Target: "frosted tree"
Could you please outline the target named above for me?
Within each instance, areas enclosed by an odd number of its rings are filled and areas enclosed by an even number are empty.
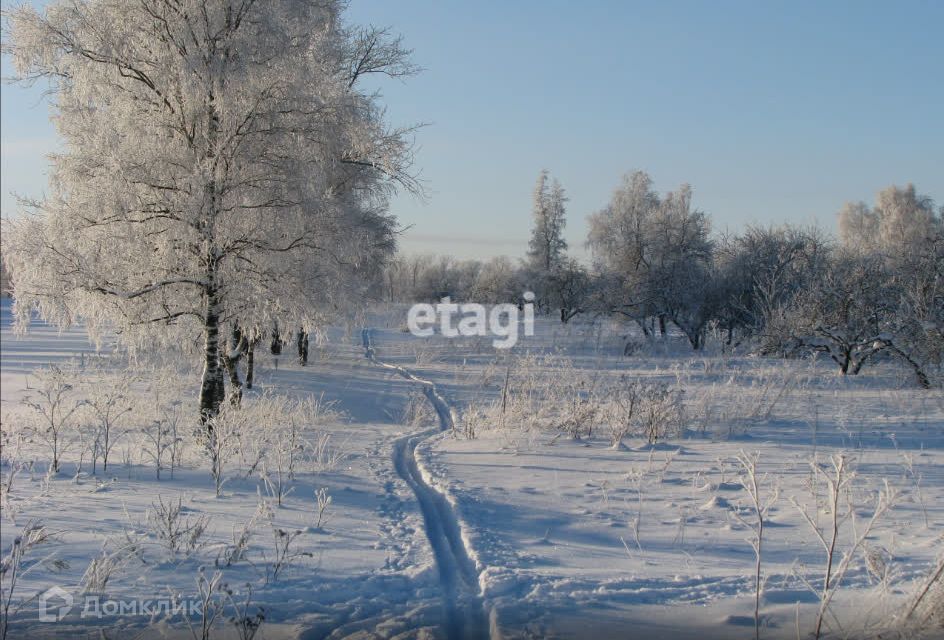
[[[647,297],[652,302],[661,332],[665,334],[665,322],[670,321],[681,330],[696,351],[702,346],[704,333],[713,313],[714,273],[712,262],[713,246],[709,238],[710,224],[706,214],[692,207],[692,189],[686,183],[676,191],[665,194],[652,221],[650,242],[652,259],[649,276]]]
[[[893,185],[878,193],[874,209],[862,202],[845,204],[839,214],[840,237],[844,245],[861,250],[880,252],[889,256],[900,255],[926,242],[932,236],[941,232],[942,218],[935,211],[933,202],[930,197],[918,194],[913,184],[909,184],[902,188]]]
[[[533,221],[528,253],[528,265],[530,273],[531,286],[538,295],[538,305],[546,311],[551,303],[548,288],[549,281],[565,264],[567,244],[562,235],[566,222],[566,211],[565,204],[567,200],[563,187],[557,179],[550,180],[548,170],[542,170],[535,185],[532,210]]]
[[[846,250],[883,262],[887,300],[883,303],[895,305],[883,318],[884,346],[913,370],[919,384],[925,388],[931,385],[932,372],[941,370],[944,360],[944,246],[944,210],[936,210],[930,197],[918,194],[914,186],[910,184],[903,188],[891,186],[878,193],[873,209],[864,203],[846,204],[839,214],[840,237]]]
[[[528,255],[533,267],[545,273],[551,273],[561,265],[568,245],[562,236],[566,221],[565,204],[567,200],[563,187],[556,178],[549,183],[549,175],[547,170],[542,170],[535,187],[533,199],[533,224]]]
[[[665,335],[667,322],[673,322],[686,336],[694,349],[700,349],[704,332],[711,317],[711,310],[712,244],[709,238],[710,227],[708,215],[692,207],[692,190],[687,184],[661,197],[653,190],[651,178],[642,171],[624,176],[623,183],[614,193],[608,206],[589,218],[589,244],[604,284],[603,300],[607,310],[623,314],[638,322],[648,336],[652,331],[649,319],[657,319],[660,332]]]
[[[592,251],[595,267],[601,276],[600,302],[605,311],[619,313],[637,322],[647,336],[652,332],[648,320],[653,315],[653,301],[649,299],[648,282],[652,262],[651,247],[649,242],[651,222],[659,203],[659,198],[653,187],[651,177],[641,170],[623,176],[621,185],[614,191],[607,207],[588,217],[589,230],[588,245]]]
[[[798,293],[806,290],[819,279],[828,254],[829,244],[821,231],[815,228],[803,228],[786,225],[774,227],[749,227],[740,235],[724,237],[717,245],[715,255],[717,287],[721,299],[716,311],[716,319],[720,327],[728,332],[728,343],[732,342],[735,331],[759,339],[761,351],[765,353],[782,351],[790,337],[784,326],[784,315]]]
[[[563,263],[550,277],[547,283],[548,293],[552,304],[559,309],[561,322],[566,324],[578,314],[584,312],[592,299],[592,282],[588,270],[575,259],[565,259]]]
[[[499,304],[517,301],[522,294],[522,287],[520,282],[519,273],[510,259],[504,256],[498,256],[481,265],[470,291],[469,299],[484,304]]]
[[[925,241],[916,245],[913,251],[904,255],[898,260],[890,283],[897,302],[896,312],[888,317],[889,333],[893,337],[888,349],[912,368],[919,384],[925,388],[932,385],[931,377],[936,374],[939,383],[944,373],[944,231],[939,229]]]
[[[457,262],[454,257],[447,255],[438,256],[434,255],[421,256],[417,283],[415,291],[419,299],[427,301],[436,301],[446,296],[455,297],[458,281],[458,275],[456,269]]]
[[[385,209],[394,187],[419,188],[411,172],[411,128],[388,128],[376,94],[359,88],[367,75],[403,76],[414,72],[407,50],[384,30],[352,28],[341,20],[341,1],[305,2],[298,0],[141,0],[59,0],[40,11],[27,5],[9,10],[9,39],[4,44],[20,82],[47,81],[63,150],[52,157],[49,197],[29,204],[30,213],[9,226],[2,252],[14,279],[15,312],[19,328],[25,329],[33,312],[63,327],[81,319],[94,339],[112,329],[131,350],[170,344],[191,348],[203,367],[199,409],[204,419],[217,414],[223,401],[224,359],[242,353],[226,346],[236,326],[247,336],[268,332],[273,326],[315,328],[361,295],[364,279],[393,248],[394,220]]]
[[[862,251],[867,251],[876,247],[879,239],[879,222],[878,215],[864,202],[848,202],[844,204],[838,215],[838,223],[840,239],[844,245]]]
[[[889,292],[886,266],[880,259],[871,255],[862,255],[842,249],[832,252],[821,276],[798,296],[787,315],[796,340],[803,347],[824,353],[838,365],[841,374],[856,375],[873,358],[887,349],[893,337],[887,332],[887,320],[895,314],[895,299]]]

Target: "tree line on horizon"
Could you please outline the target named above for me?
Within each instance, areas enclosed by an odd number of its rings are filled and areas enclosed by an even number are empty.
[[[625,175],[605,208],[588,216],[590,260],[585,264],[568,255],[563,233],[566,223],[566,195],[562,185],[545,170],[540,173],[534,190],[529,251],[523,259],[458,260],[446,255],[399,255],[388,262],[375,288],[386,301],[433,301],[447,295],[455,301],[494,303],[520,301],[523,290],[535,291],[537,308],[565,323],[579,315],[619,317],[637,327],[644,337],[666,336],[671,330],[683,334],[694,351],[701,350],[708,335],[715,333],[726,347],[745,344],[762,354],[792,355],[819,351],[834,360],[842,374],[857,374],[870,360],[885,355],[899,359],[912,369],[920,386],[928,386],[941,369],[944,344],[944,209],[910,185],[888,187],[878,193],[874,207],[862,202],[849,202],[838,212],[838,239],[818,227],[790,225],[750,226],[739,233],[712,234],[710,215],[694,207],[689,184],[660,195],[648,174],[639,170]]]

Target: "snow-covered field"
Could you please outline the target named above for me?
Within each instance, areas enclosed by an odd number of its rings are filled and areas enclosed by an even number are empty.
[[[204,616],[180,614],[217,576],[233,593],[217,591],[210,600],[220,611],[212,637],[250,638],[261,606],[264,618],[255,638],[505,638],[754,638],[756,517],[744,464],[755,462],[758,493],[765,512],[760,566],[759,635],[765,638],[810,637],[819,614],[833,512],[841,516],[822,635],[868,638],[892,625],[937,560],[944,530],[944,398],[940,390],[917,391],[902,369],[883,363],[856,377],[840,378],[827,363],[692,352],[674,343],[647,346],[625,357],[620,326],[539,321],[536,333],[507,352],[492,350],[489,339],[416,337],[402,330],[406,312],[378,309],[361,328],[333,329],[305,367],[259,348],[255,386],[243,399],[247,409],[278,398],[319,400],[320,410],[294,434],[254,423],[225,457],[224,483],[218,497],[204,455],[192,442],[194,378],[185,372],[152,385],[156,373],[145,373],[132,383],[137,407],[124,417],[107,472],[92,471],[80,437],[66,451],[58,474],[47,473],[50,457],[42,439],[23,431],[36,394],[35,367],[71,362],[83,377],[109,385],[114,363],[99,364],[80,329],[61,334],[40,325],[23,339],[12,336],[8,301],[4,299],[2,326],[3,513],[1,542],[5,556],[26,527],[40,522],[52,536],[26,553],[10,607],[10,638],[201,638]],[[607,416],[617,388],[636,380],[667,385],[683,409],[668,433],[651,443],[632,431],[614,445]],[[157,476],[148,426],[165,406],[182,408],[180,465]],[[575,397],[594,398],[583,418],[589,431],[550,428]],[[72,609],[59,621],[39,621],[39,594],[58,586],[50,612],[72,599]],[[178,539],[163,535],[158,515],[179,500]],[[836,509],[830,507],[830,483],[841,457],[843,470]],[[319,493],[330,498],[319,523]],[[284,457],[296,451],[291,477]],[[883,499],[891,506],[871,522]]]

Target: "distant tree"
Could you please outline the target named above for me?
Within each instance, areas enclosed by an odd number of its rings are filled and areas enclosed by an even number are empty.
[[[822,275],[796,298],[787,314],[798,346],[827,354],[838,366],[841,374],[856,375],[876,355],[888,349],[894,338],[888,331],[887,321],[895,313],[896,301],[888,288],[887,270],[884,263],[874,255],[864,255],[844,249],[839,249],[831,253]]]
[[[561,322],[566,323],[578,314],[586,310],[592,297],[592,285],[590,276],[585,267],[573,259],[567,259],[548,279],[548,293],[552,304],[559,309]]]
[[[498,256],[482,264],[468,296],[469,300],[485,304],[515,303],[522,296],[520,271],[510,259],[504,256]]]
[[[62,327],[81,319],[94,337],[109,327],[132,349],[155,343],[199,344],[203,371],[199,408],[204,421],[218,413],[222,402],[226,344],[236,324],[245,332],[266,332],[275,323],[312,329],[357,298],[365,278],[394,247],[394,220],[385,210],[391,187],[418,188],[410,172],[410,129],[388,129],[375,93],[358,89],[367,74],[406,75],[414,72],[402,44],[383,30],[351,28],[341,21],[342,1],[310,3],[291,0],[188,0],[160,3],[113,0],[53,0],[42,13],[27,5],[8,11],[10,40],[5,43],[20,82],[47,80],[55,98],[56,122],[65,149],[53,157],[49,197],[32,204],[34,213],[13,224],[5,236],[4,257],[13,274],[18,326],[26,327],[34,311]]]
[[[589,230],[588,243],[593,255],[594,267],[599,275],[600,290],[597,299],[601,311],[620,314],[635,321],[647,336],[652,332],[648,321],[653,315],[654,302],[650,297],[649,287],[651,268],[653,261],[651,243],[651,223],[659,204],[658,194],[653,190],[651,178],[645,172],[637,171],[623,177],[621,185],[614,191],[607,206],[588,217]]]
[[[567,199],[563,187],[557,179],[549,180],[548,170],[541,170],[534,190],[532,212],[533,218],[531,236],[529,242],[528,263],[530,286],[537,295],[537,305],[546,312],[551,304],[548,291],[549,282],[553,275],[563,267],[566,259],[567,244],[563,237],[563,230],[566,224],[566,205]]]
[[[903,189],[893,185],[878,193],[875,207],[870,209],[866,203],[847,203],[839,213],[840,238],[845,246],[862,251],[871,251],[894,257],[924,243],[942,229],[942,215],[936,215],[933,202],[930,197],[918,194],[913,184],[908,184]]]
[[[820,276],[830,244],[820,231],[814,228],[800,228],[786,225],[774,227],[748,227],[742,234],[725,237],[718,243],[715,256],[718,292],[721,298],[717,311],[718,325],[728,333],[728,343],[732,341],[735,331],[757,339],[762,353],[781,352],[788,346],[789,332],[784,330],[784,313],[798,293],[805,290]]]
[[[625,177],[606,208],[590,217],[589,242],[609,296],[608,309],[634,319],[648,335],[652,332],[648,322],[651,317],[658,321],[660,333],[665,334],[667,322],[671,322],[685,334],[694,349],[700,349],[711,315],[708,281],[712,274],[712,246],[709,220],[706,214],[692,207],[692,190],[687,184],[661,198],[652,188],[651,178],[643,172],[636,172]]]
[[[665,333],[665,320],[671,321],[688,339],[693,349],[701,349],[705,331],[712,318],[712,257],[713,247],[710,237],[710,221],[705,213],[693,208],[691,202],[692,192],[689,185],[682,185],[677,192],[667,192],[658,209],[652,223],[652,262],[648,285],[648,298],[652,301],[661,331]]]
[[[428,255],[422,256],[418,270],[415,295],[418,300],[434,302],[445,296],[453,297],[457,288],[458,278],[456,267],[457,262],[453,256],[447,255]]]
[[[550,273],[561,266],[568,245],[562,235],[566,222],[565,204],[567,200],[562,186],[556,178],[548,184],[549,175],[547,170],[542,170],[535,187],[533,199],[533,223],[528,255],[532,267],[544,273]]]
[[[399,254],[393,258],[387,261],[384,267],[384,278],[386,282],[386,297],[389,302],[396,302],[417,301],[423,297],[420,291],[423,284],[424,271],[431,265],[434,256],[417,254],[411,255]]]
[[[455,274],[454,279],[453,296],[456,300],[471,301],[477,300],[473,292],[482,273],[487,267],[490,262],[483,262],[479,260],[468,259],[459,261],[454,266]],[[510,269],[514,270],[513,265]]]
[[[868,251],[876,248],[879,242],[879,218],[865,202],[848,202],[844,204],[838,215],[839,236],[842,243],[847,247],[861,251]]]
[[[910,184],[903,188],[891,186],[878,193],[875,206],[870,209],[866,203],[847,203],[839,213],[840,238],[846,250],[882,261],[885,271],[887,294],[896,306],[885,320],[886,348],[913,369],[919,384],[925,387],[931,386],[931,373],[944,365],[944,208],[936,210],[930,197],[918,194],[914,186]]]

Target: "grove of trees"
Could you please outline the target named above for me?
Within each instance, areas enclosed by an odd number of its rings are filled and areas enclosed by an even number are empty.
[[[712,233],[709,215],[693,206],[690,185],[661,195],[646,172],[627,173],[603,209],[588,216],[590,261],[586,265],[567,255],[565,196],[563,187],[542,170],[534,194],[532,235],[527,256],[516,264],[503,256],[486,261],[456,260],[448,256],[398,256],[387,265],[380,287],[386,300],[434,300],[446,292],[454,299],[488,303],[516,301],[526,289],[537,293],[538,308],[566,322],[579,313],[625,318],[646,337],[663,337],[672,332],[682,335],[695,351],[703,348],[707,337],[714,334],[726,348],[740,345],[765,355],[789,356],[817,352],[832,360],[842,374],[856,375],[874,358],[894,358],[912,369],[919,385],[928,386],[941,377],[944,348],[944,211],[910,185],[881,190],[873,207],[863,203],[846,204],[839,213],[839,238],[834,238],[819,228],[789,225],[751,226],[738,233]]]

